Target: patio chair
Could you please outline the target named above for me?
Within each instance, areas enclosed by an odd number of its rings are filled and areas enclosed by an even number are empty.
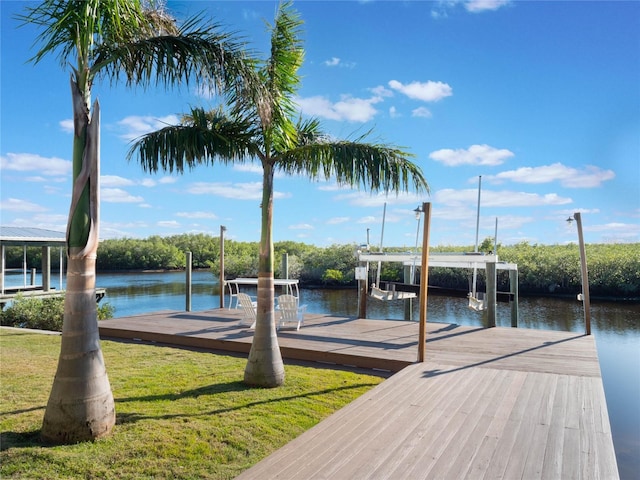
[[[280,317],[277,327],[278,329],[291,328],[299,329],[303,322],[304,318],[304,314],[306,311],[306,305],[298,305],[298,300],[294,295],[281,295],[277,297],[278,309]]]
[[[252,300],[250,296],[244,293],[237,293],[237,298],[238,306],[242,311],[242,318],[238,324],[243,325],[249,326],[250,329],[254,329],[256,320],[256,304]]]

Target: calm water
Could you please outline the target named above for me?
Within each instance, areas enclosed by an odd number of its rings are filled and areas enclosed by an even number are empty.
[[[640,479],[640,380],[640,304],[596,302],[592,304],[592,334],[595,336],[621,480]],[[104,302],[109,302],[115,309],[115,318],[163,310],[185,310],[185,273],[98,274],[98,286],[108,290]],[[520,314],[519,327],[580,332],[584,331],[582,304],[573,300],[538,298],[521,298],[519,308]],[[301,290],[301,303],[307,304],[307,312],[357,316],[357,292],[353,290],[315,290]],[[427,309],[428,321],[474,326],[484,325],[482,315],[469,309],[464,298],[430,295]],[[216,278],[208,271],[192,272],[192,311],[219,308],[219,288]],[[368,317],[382,319],[405,319],[403,302],[383,302],[372,300],[368,302]],[[499,303],[497,308],[498,326],[510,327],[510,309],[508,303]],[[413,301],[412,318],[418,318],[418,302]],[[52,284],[59,289],[57,277]],[[17,282],[22,283],[22,276],[18,276]]]

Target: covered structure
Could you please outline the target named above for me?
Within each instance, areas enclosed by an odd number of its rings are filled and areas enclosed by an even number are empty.
[[[463,253],[430,253],[428,260],[429,267],[442,267],[472,269],[486,269],[487,290],[486,295],[487,300],[486,309],[489,325],[496,326],[497,281],[496,274],[497,270],[509,270],[510,295],[512,299],[511,304],[511,324],[515,327],[518,322],[518,282],[517,265],[512,263],[500,262],[497,255],[493,254]],[[369,263],[398,262],[402,263],[406,270],[411,270],[410,278],[414,278],[413,270],[421,265],[421,254],[413,253],[371,253],[359,252],[358,257],[361,267],[368,271]],[[358,315],[362,318],[366,318],[366,302],[360,302],[361,309]],[[360,282],[367,282],[367,274],[356,275]],[[364,291],[368,290],[365,285]]]
[[[51,284],[51,248],[59,247],[60,276],[59,290],[62,290],[62,281],[64,266],[64,249],[66,245],[66,233],[44,229],[34,228],[0,226],[0,244],[1,256],[0,279],[0,292],[3,298],[24,291],[36,291],[48,292],[52,289]],[[23,248],[22,272],[23,276],[22,286],[7,287],[5,283],[6,265],[6,250],[7,246],[18,246]],[[28,285],[27,280],[28,265],[26,252],[28,247],[40,247],[42,251],[41,271],[42,275],[42,285],[35,285],[33,279]]]

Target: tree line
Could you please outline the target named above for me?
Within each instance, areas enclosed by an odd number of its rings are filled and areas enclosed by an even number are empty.
[[[192,253],[192,268],[197,269],[211,269],[213,275],[218,277],[220,266],[220,238],[203,234],[184,234],[165,237],[153,236],[143,239],[124,238],[103,240],[98,248],[97,271],[177,270],[185,268],[187,251]],[[522,242],[517,244],[497,247],[500,261],[518,264],[519,290],[522,295],[572,295],[580,292],[581,280],[579,251],[577,244],[557,245],[544,245]],[[276,278],[284,277],[282,258],[287,253],[288,277],[299,279],[304,286],[355,286],[355,268],[357,264],[357,245],[334,245],[322,247],[291,241],[281,241],[274,244]],[[640,244],[586,244],[590,291],[592,296],[619,298],[640,298]],[[238,277],[256,277],[258,272],[258,242],[242,242],[225,239],[225,275],[227,279]],[[429,270],[429,285],[438,287],[464,291],[470,288],[471,270],[433,267]],[[404,278],[403,266],[398,263],[383,263],[380,278],[384,281],[402,282]],[[22,247],[6,247],[6,268],[21,268],[23,256]],[[41,248],[27,248],[27,265],[40,268]],[[472,246],[438,246],[431,248],[431,252],[473,252]],[[498,271],[498,290],[508,292],[508,272]],[[479,247],[480,251],[489,252],[494,248],[489,238]],[[485,288],[484,270],[479,270],[478,281],[479,288]],[[388,252],[404,252],[407,248],[384,248]],[[371,276],[375,278],[377,265],[371,264]],[[52,267],[57,269],[57,262],[52,262]]]

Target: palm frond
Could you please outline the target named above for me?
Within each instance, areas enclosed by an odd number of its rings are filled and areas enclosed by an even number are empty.
[[[412,189],[418,192],[429,192],[429,187],[420,167],[410,160],[414,155],[398,147],[350,141],[332,141],[325,139],[304,144],[283,154],[277,161],[277,167],[286,173],[306,176],[312,180],[333,179],[339,184],[354,187],[362,187],[367,190],[390,192],[408,191]]]
[[[191,169],[198,165],[207,165],[216,162],[225,164],[233,162],[240,163],[256,158],[259,153],[259,146],[255,142],[255,134],[250,122],[225,116],[221,110],[207,111],[200,108],[193,108],[190,113],[184,116],[180,125],[166,127],[146,135],[135,141],[126,156],[130,160],[136,155],[145,172],[165,171],[183,173],[185,169]]]
[[[270,56],[261,72],[261,76],[271,97],[273,122],[277,123],[279,118],[290,118],[296,113],[296,107],[293,98],[299,87],[300,79],[298,71],[304,61],[304,51],[301,36],[301,27],[303,23],[298,14],[292,7],[292,2],[286,1],[280,5],[276,18],[275,23],[272,27]]]

